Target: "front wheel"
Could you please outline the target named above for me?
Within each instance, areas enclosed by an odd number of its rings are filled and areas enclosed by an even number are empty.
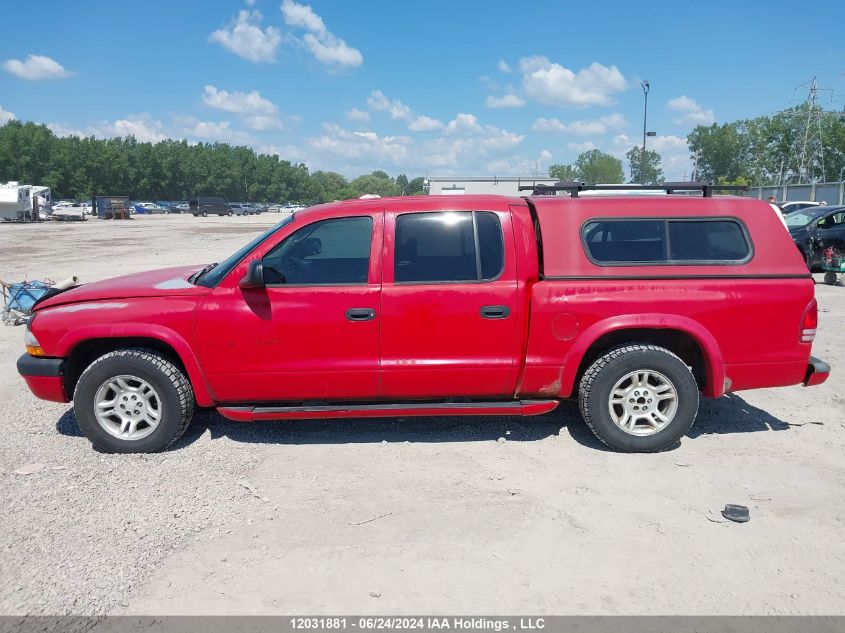
[[[93,362],[80,376],[74,392],[74,410],[79,427],[95,447],[110,453],[148,453],[161,451],[169,447],[182,436],[193,416],[194,398],[190,383],[178,367],[153,351],[145,349],[131,348],[107,353]]]
[[[690,429],[696,417],[699,404],[699,389],[691,370],[680,358],[667,349],[648,344],[629,344],[609,350],[595,361],[584,374],[579,387],[579,403],[584,420],[599,440],[614,450],[629,452],[657,452],[674,446]]]

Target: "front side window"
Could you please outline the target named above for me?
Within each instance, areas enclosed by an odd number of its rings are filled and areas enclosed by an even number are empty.
[[[409,282],[426,283],[494,280],[501,274],[504,266],[504,250],[501,224],[497,215],[491,212],[458,211],[406,214],[398,216],[396,226],[394,277],[396,282]]]
[[[841,228],[845,220],[845,212],[840,212],[826,217],[819,221],[818,226],[820,229]]]
[[[307,225],[289,236],[269,252],[262,260],[265,282],[269,285],[308,285],[367,284],[373,222],[370,216],[323,220]]]
[[[752,254],[743,226],[737,220],[700,218],[696,219],[615,219],[593,220],[585,224],[582,233],[586,251],[592,261],[601,265],[673,264],[710,263],[733,264],[746,262]]]

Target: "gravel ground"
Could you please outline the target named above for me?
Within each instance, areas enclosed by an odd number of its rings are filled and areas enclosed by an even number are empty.
[[[98,454],[80,434],[70,406],[36,401],[16,374],[14,361],[22,351],[22,327],[0,327],[0,505],[0,614],[210,613],[427,613],[688,614],[842,614],[845,601],[845,494],[845,399],[836,373],[824,386],[745,392],[702,404],[697,425],[677,449],[656,455],[620,455],[603,450],[586,429],[572,404],[539,418],[466,418],[239,424],[202,412],[173,451],[148,457]],[[0,227],[0,279],[81,277],[85,281],[162,266],[219,260],[280,217],[264,215],[256,218],[141,217],[133,221]],[[845,288],[819,285],[820,329],[814,352],[839,369],[845,362]],[[750,506],[750,524],[724,523],[718,512],[726,502]],[[27,465],[32,474],[14,473]]]

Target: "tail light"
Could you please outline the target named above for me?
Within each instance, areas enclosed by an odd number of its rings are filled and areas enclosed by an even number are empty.
[[[804,343],[810,343],[814,340],[816,333],[818,321],[818,311],[816,299],[813,299],[806,309],[803,317],[800,337],[800,341]]]

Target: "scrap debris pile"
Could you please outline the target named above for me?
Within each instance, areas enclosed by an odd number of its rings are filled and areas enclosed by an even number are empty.
[[[19,325],[27,322],[32,314],[32,309],[36,302],[48,295],[54,294],[78,284],[78,278],[74,276],[68,278],[61,282],[55,283],[48,279],[6,283],[0,279],[0,289],[2,289],[3,303],[2,313],[0,313],[0,319],[6,325]]]

